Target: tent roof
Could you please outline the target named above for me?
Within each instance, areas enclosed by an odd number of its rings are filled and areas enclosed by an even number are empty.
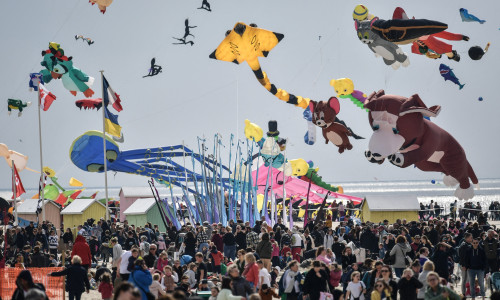
[[[18,215],[19,214],[36,214],[36,211],[38,203],[38,199],[25,199],[17,208]],[[54,204],[55,203],[49,200],[44,200],[46,206],[49,202],[58,207],[60,207],[58,205]]]
[[[143,199],[138,199],[127,208],[123,213],[126,215],[131,215],[146,214],[155,204],[155,198],[145,198]]]
[[[80,214],[84,211],[92,204],[95,202],[104,207],[106,206],[94,199],[76,199],[73,201],[61,211],[61,214]]]
[[[420,206],[418,201],[417,196],[368,196],[366,199],[368,206],[371,211],[416,211],[420,210]]]
[[[123,194],[124,197],[140,197],[144,198],[146,197],[150,198],[153,195],[151,191],[150,187],[121,187],[120,194]],[[161,198],[167,196],[168,192],[166,188],[161,187],[157,187],[159,193]]]

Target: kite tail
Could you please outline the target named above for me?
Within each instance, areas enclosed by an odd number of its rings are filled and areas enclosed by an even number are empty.
[[[342,124],[349,132],[351,136],[355,139],[364,139],[364,137],[359,136],[353,132],[351,128],[346,125],[344,121],[341,120],[336,117],[335,122],[338,123]]]
[[[265,72],[264,73],[258,64],[257,69],[251,67],[257,79],[268,91],[279,99],[284,101],[288,103],[305,109],[308,107],[310,100],[309,98],[304,98],[300,96],[296,96],[292,94],[290,94],[286,91],[282,89],[278,89],[275,85],[271,83]]]

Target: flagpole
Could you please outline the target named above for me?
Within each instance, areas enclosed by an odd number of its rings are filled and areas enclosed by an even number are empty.
[[[15,164],[13,160],[11,160],[12,172],[12,184],[14,200],[14,214],[15,220],[14,225],[17,225],[18,223],[17,204],[17,187],[15,183]]]
[[[40,193],[40,196],[42,204],[42,221],[45,221],[45,211],[44,207],[45,202],[44,195],[44,182],[43,159],[42,144],[41,123],[41,111],[40,113],[41,108],[40,87],[40,78],[37,83],[38,87],[38,114],[39,136],[39,141],[40,163],[40,167],[41,173],[40,178],[40,182],[42,186]],[[16,218],[17,220],[17,215]]]
[[[106,147],[106,143],[105,116],[105,112],[106,106],[104,102],[104,79],[103,74],[104,70],[100,70],[101,75],[102,91],[102,105],[103,127],[103,159],[104,168],[105,188],[105,204],[106,210],[105,221],[109,220],[108,201],[108,191],[107,172],[107,168]]]

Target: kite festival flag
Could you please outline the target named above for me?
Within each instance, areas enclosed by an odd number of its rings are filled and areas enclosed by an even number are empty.
[[[107,106],[104,106],[105,118],[105,131],[111,135],[116,136],[114,137],[120,138],[121,136],[121,131],[122,127],[119,125],[118,120],[118,116],[112,113],[108,110]]]
[[[104,91],[103,96],[104,106],[107,107],[110,103],[116,111],[119,112],[123,110],[121,103],[121,100],[118,94],[112,89],[107,80],[103,75],[103,87]]]
[[[26,192],[21,181],[21,179],[18,172],[16,167],[15,166],[14,162],[12,162],[12,166],[14,175],[13,190],[13,194],[12,199],[16,199],[23,194],[26,193]]]
[[[42,111],[47,111],[50,107],[54,100],[56,100],[56,96],[46,89],[44,85],[41,82],[39,85],[39,91],[40,107],[44,110]]]

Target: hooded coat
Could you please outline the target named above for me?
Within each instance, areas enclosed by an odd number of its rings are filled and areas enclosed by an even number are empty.
[[[13,294],[11,299],[14,300],[24,300],[25,298],[23,289],[17,283],[20,279],[23,279],[27,281],[29,287],[38,289],[44,292],[45,292],[45,288],[43,284],[37,283],[35,284],[32,277],[31,272],[28,270],[22,270],[19,274],[16,280],[17,288],[15,290]],[[49,299],[46,295],[45,300]]]
[[[78,235],[73,246],[73,249],[71,254],[71,258],[75,255],[77,255],[81,257],[83,266],[92,264],[91,263],[91,253],[90,248],[85,239],[82,235]]]
[[[67,268],[59,272],[55,272],[51,273],[51,276],[67,276],[66,283],[66,290],[71,291],[75,294],[82,294],[85,290],[89,290],[90,286],[88,278],[86,269],[80,264],[72,264]]]

